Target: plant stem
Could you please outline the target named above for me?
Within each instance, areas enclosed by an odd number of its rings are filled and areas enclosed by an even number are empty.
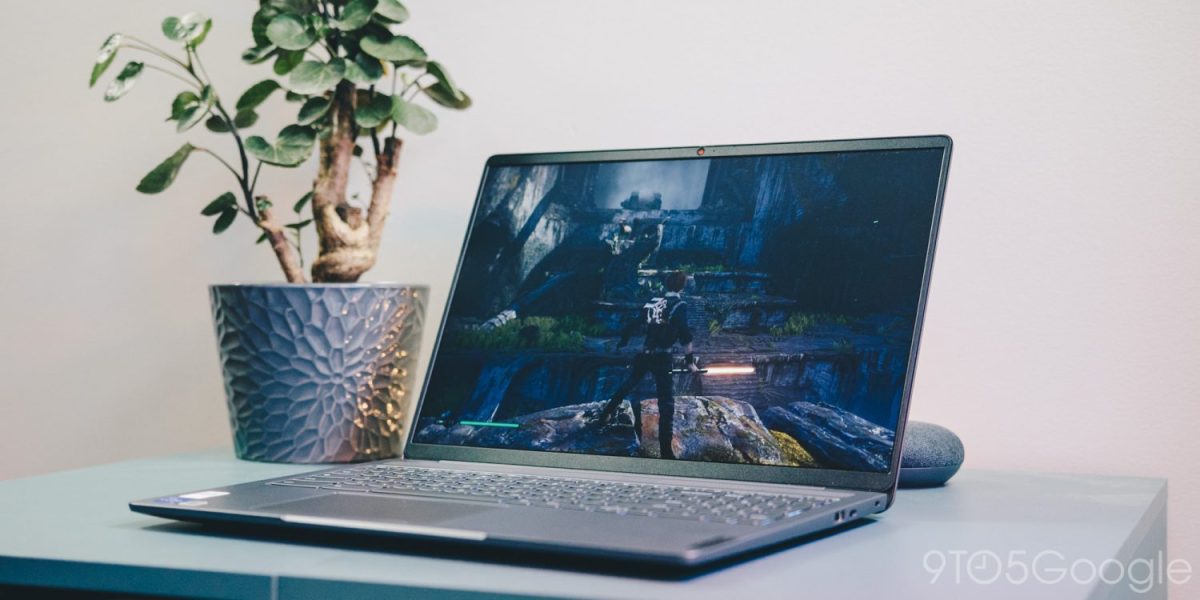
[[[232,117],[224,107],[212,86],[209,76],[194,47],[185,45],[186,63],[151,44],[133,36],[125,35],[125,39],[132,43],[122,45],[129,48],[149,53],[166,60],[180,68],[193,79],[194,83],[176,73],[151,65],[144,65],[175,77],[201,90],[207,88],[212,90],[213,105],[209,110],[215,109],[228,125],[237,147],[240,159],[241,173],[220,156],[206,148],[194,148],[215,158],[233,174],[238,183],[245,200],[245,207],[237,208],[255,223],[266,235],[288,282],[301,283],[305,282],[302,253],[298,264],[286,234],[272,219],[268,205],[264,203],[264,209],[259,211],[254,198],[254,192],[263,162],[259,160],[252,176],[249,167],[249,161],[244,143]],[[298,236],[295,248],[297,253],[301,253]]]
[[[229,127],[229,132],[234,138],[239,153],[241,170],[240,176],[231,166],[230,169],[238,179],[248,212],[256,223],[260,220],[253,196],[253,191],[250,184],[250,174],[248,157],[241,137],[232,118],[224,107],[214,89],[213,94],[215,99],[214,106]],[[181,66],[201,85],[208,85],[211,89],[211,83],[206,81],[197,72],[193,64],[192,58],[196,53],[194,48],[189,46],[185,48],[188,58],[188,64],[184,64],[174,58],[168,57]],[[203,73],[203,67],[197,56],[195,61]]]
[[[189,80],[175,72],[148,63],[144,63],[145,68],[157,71],[173,77],[198,90],[202,90],[202,87],[198,85],[193,81]]]
[[[194,58],[195,63],[199,68],[200,72],[205,80],[211,82],[212,80],[202,63],[198,53],[192,46],[188,46],[188,54]],[[232,121],[230,125],[232,128]]]
[[[134,48],[153,53],[161,57],[174,63],[183,69],[188,70],[188,66],[180,60],[154,45],[128,34],[120,34],[126,39],[141,45],[137,46],[130,45],[126,47]]]
[[[254,204],[253,191],[249,181],[249,163],[247,154],[245,150],[243,140],[238,132],[233,120],[218,99],[215,103],[215,107],[228,124],[236,143],[239,154],[243,176],[239,178],[244,196],[245,201],[248,208],[257,222],[257,210]]]
[[[295,246],[297,253],[300,267],[303,271],[305,261],[302,246],[302,231],[298,229],[295,232]]]
[[[195,151],[206,153],[218,160],[223,165],[237,178],[240,185],[242,182],[242,178],[233,167],[224,159],[209,149],[201,147],[194,147]]]
[[[263,161],[259,160],[256,166],[250,187],[252,194],[256,189],[258,177],[262,167]]]
[[[251,214],[258,221],[257,210],[254,204],[253,191],[249,183],[249,164],[247,155],[240,135],[237,130],[233,120],[218,99],[215,104],[215,107],[228,124],[230,128],[230,132],[234,137],[240,157],[242,175],[239,179],[247,207]]]
[[[407,84],[403,89],[401,93],[401,98],[410,103],[422,89],[419,84],[420,78],[428,73],[421,73],[414,78],[411,83]],[[413,88],[417,89],[410,98],[405,99],[404,96]]]
[[[185,63],[153,45],[131,35],[124,35],[127,39],[139,45],[129,45],[128,47],[148,52],[170,61],[186,71],[196,81],[192,84],[179,75],[153,65],[145,65],[148,67],[172,75],[202,90],[205,85],[211,86],[207,73],[194,48],[189,46],[185,47],[188,62]],[[259,219],[253,197],[253,189],[250,183],[249,163],[242,139],[232,119],[221,103],[219,97],[214,93],[216,99],[214,106],[227,123],[234,138],[240,155],[241,169],[240,174],[221,157],[206,149],[204,151],[221,161],[237,178],[243,194],[247,211],[256,223]],[[200,73],[195,69],[198,65]]]

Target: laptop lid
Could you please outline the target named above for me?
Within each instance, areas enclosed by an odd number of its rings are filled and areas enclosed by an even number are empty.
[[[950,137],[923,137],[493,156],[486,165],[406,449],[409,458],[503,463],[888,491],[894,488],[951,146]]]

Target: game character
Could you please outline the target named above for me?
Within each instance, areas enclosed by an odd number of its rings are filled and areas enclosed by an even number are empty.
[[[674,365],[673,349],[677,343],[685,353],[685,367],[694,373],[699,371],[693,349],[693,336],[688,323],[686,302],[681,295],[688,279],[687,272],[675,271],[667,276],[665,283],[667,291],[664,297],[654,297],[643,306],[640,314],[625,330],[617,347],[623,347],[634,332],[644,328],[645,339],[643,347],[633,359],[631,375],[621,384],[603,409],[599,417],[600,424],[609,424],[628,394],[649,374],[653,377],[656,387],[659,412],[659,432],[660,454],[662,458],[675,458],[672,447],[674,411],[673,380],[672,372]],[[640,401],[635,400],[630,402],[633,410],[635,439],[640,447],[642,430]]]

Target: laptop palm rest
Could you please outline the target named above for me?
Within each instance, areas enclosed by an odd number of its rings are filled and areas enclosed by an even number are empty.
[[[261,511],[279,514],[281,520],[291,523],[327,527],[345,528],[450,538],[481,540],[487,537],[484,532],[453,527],[439,527],[438,525],[470,516],[503,509],[465,503],[436,500],[388,498],[351,494],[330,494],[323,496],[257,507]]]
[[[425,536],[459,540],[511,539],[569,544],[576,547],[601,547],[618,548],[632,539],[640,539],[643,551],[665,553],[698,546],[737,529],[726,525],[696,522],[680,528],[677,521],[666,519],[622,518],[602,513],[511,507],[496,507],[453,500],[388,497],[352,494],[330,494],[311,498],[262,506],[255,510],[276,514],[286,523],[331,528]]]

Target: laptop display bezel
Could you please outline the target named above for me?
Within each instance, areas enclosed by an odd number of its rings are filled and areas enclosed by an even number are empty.
[[[759,482],[886,492],[890,496],[896,485],[903,437],[909,406],[948,172],[952,141],[947,135],[744,145],[692,146],[669,148],[496,155],[487,160],[468,224],[428,365],[425,371],[420,397],[407,436],[404,457],[413,459],[457,461],[590,470]],[[677,159],[707,159],[740,156],[897,150],[942,149],[942,157],[922,282],[914,323],[914,330],[889,469],[885,472],[875,472],[660,459],[418,443],[414,442],[415,432],[428,391],[428,386],[437,358],[466,252],[490,171],[495,167],[552,164]]]

